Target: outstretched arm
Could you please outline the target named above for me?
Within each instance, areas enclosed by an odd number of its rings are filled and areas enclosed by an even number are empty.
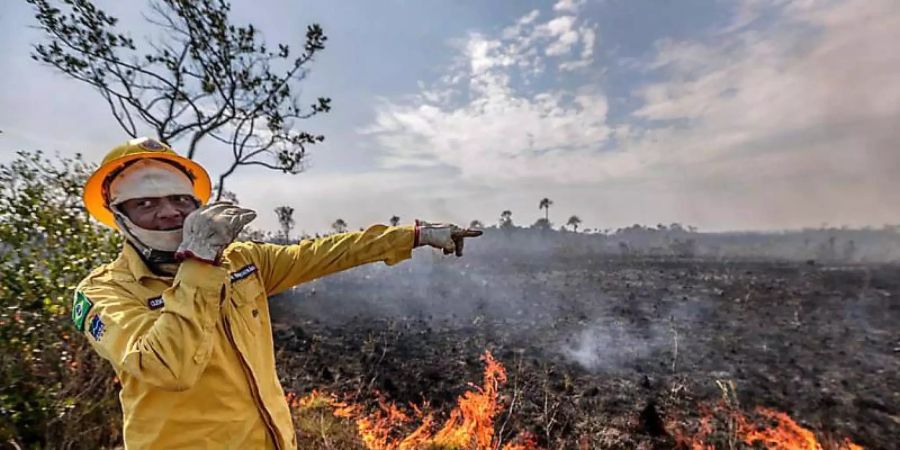
[[[373,262],[382,261],[389,265],[395,264],[411,257],[411,252],[415,244],[416,227],[412,226],[396,226],[374,225],[363,231],[343,233],[314,240],[305,240],[293,245],[257,244],[239,244],[235,250],[249,253],[250,258],[257,263],[268,294],[273,295],[296,285],[330,274]]]

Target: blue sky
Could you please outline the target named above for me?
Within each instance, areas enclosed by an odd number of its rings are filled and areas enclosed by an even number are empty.
[[[246,168],[229,181],[243,204],[261,211],[257,226],[275,228],[275,206],[294,206],[299,230],[322,231],[339,216],[355,227],[385,221],[391,216],[467,223],[474,218],[492,224],[503,209],[511,209],[516,223],[530,224],[541,215],[536,205],[543,196],[555,200],[550,219],[561,224],[570,214],[579,214],[587,228],[613,228],[634,223],[684,222],[709,230],[793,228],[823,224],[874,225],[900,222],[900,209],[894,207],[900,186],[897,121],[900,117],[900,54],[892,46],[900,40],[900,3],[890,0],[702,0],[422,1],[234,1],[234,21],[255,23],[270,41],[299,42],[308,23],[321,23],[329,37],[327,48],[312,65],[303,89],[309,100],[321,94],[333,97],[333,112],[300,125],[326,135],[326,143],[311,149],[308,171],[295,177]],[[7,3],[0,14],[0,53],[6,72],[0,97],[0,160],[8,160],[16,149],[41,149],[67,154],[80,152],[96,160],[125,137],[92,90],[28,59],[29,44],[38,38],[27,3]],[[155,34],[140,18],[140,2],[98,2],[119,17],[137,39]],[[197,156],[214,173],[220,170],[211,142]]]

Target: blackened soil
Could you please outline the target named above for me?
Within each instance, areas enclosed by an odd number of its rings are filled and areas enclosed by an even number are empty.
[[[674,427],[700,417],[703,407],[723,399],[723,386],[732,381],[741,407],[766,406],[790,413],[798,422],[817,431],[821,439],[848,437],[866,448],[897,449],[900,442],[900,267],[889,265],[822,266],[814,263],[704,261],[543,254],[499,257],[481,254],[456,260],[420,257],[393,267],[367,266],[310,283],[272,300],[280,374],[286,389],[302,393],[317,388],[370,400],[376,391],[399,403],[427,403],[445,413],[471,382],[480,383],[482,351],[489,350],[508,368],[509,382],[504,388],[504,401],[513,407],[502,417],[504,436],[528,429],[548,448],[672,448]]]

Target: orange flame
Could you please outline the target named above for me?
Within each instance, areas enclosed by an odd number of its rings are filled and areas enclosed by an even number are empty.
[[[756,421],[739,411],[728,409],[724,414],[733,422],[733,436],[747,445],[761,444],[768,450],[823,450],[827,448],[832,448],[838,450],[863,450],[863,448],[847,439],[828,447],[824,447],[822,442],[817,438],[814,432],[798,424],[788,414],[770,409],[758,407],[755,412],[762,420]],[[697,431],[693,436],[687,436],[678,429],[675,433],[675,437],[680,447],[695,450],[714,450],[715,446],[708,442],[709,436],[713,434],[715,430],[713,425],[714,413],[708,413],[701,418]],[[718,411],[725,409],[720,407]]]
[[[434,417],[413,405],[413,418],[394,404],[380,397],[377,410],[367,414],[362,406],[339,401],[333,396],[324,395],[315,391],[300,399],[289,394],[288,400],[292,407],[306,408],[324,401],[334,409],[333,414],[338,417],[354,420],[359,437],[368,450],[412,450],[422,448],[446,448],[480,450],[539,450],[533,436],[524,432],[513,442],[501,445],[495,434],[494,421],[501,409],[498,388],[508,380],[503,366],[493,358],[490,352],[485,352],[481,359],[485,362],[484,378],[481,386],[470,384],[471,389],[458,398],[456,407],[451,411],[447,420],[438,430],[434,431]],[[416,420],[420,424],[411,432],[404,434],[400,429],[409,427]]]
[[[739,414],[734,417],[738,424],[738,429],[743,441],[748,445],[758,442],[763,444],[767,449],[823,450],[823,446],[812,431],[805,428],[798,424],[785,413],[760,407],[755,410],[759,415],[774,422],[775,426],[758,426],[752,423],[744,416]],[[862,450],[862,447],[846,439],[843,443],[838,445],[838,450]]]
[[[493,449],[494,428],[493,423],[498,411],[497,399],[499,386],[507,381],[506,370],[492,356],[490,352],[486,352],[482,359],[485,363],[483,386],[469,385],[475,390],[464,393],[458,400],[458,406],[451,413],[449,418],[443,427],[433,438],[434,444],[453,448],[471,448],[481,450]]]
[[[503,408],[499,399],[499,389],[507,380],[506,370],[488,351],[481,358],[485,363],[483,385],[470,384],[471,389],[459,397],[447,420],[438,427],[432,414],[423,411],[428,408],[410,405],[411,414],[380,396],[377,409],[369,413],[362,405],[339,401],[335,396],[314,391],[301,399],[288,393],[289,404],[294,408],[305,409],[327,404],[335,417],[352,420],[355,425],[357,435],[367,450],[412,450],[428,448],[479,450],[540,450],[533,435],[521,432],[513,442],[501,443],[495,429],[495,420]],[[742,442],[748,446],[761,445],[768,450],[863,450],[863,448],[847,439],[826,447],[817,438],[814,432],[798,424],[788,414],[765,408],[757,408],[753,418],[731,407],[721,405],[713,410],[702,406],[703,415],[692,435],[676,427],[674,433],[678,447],[694,450],[715,450],[716,446],[709,437],[725,432],[733,442]],[[580,447],[587,448],[587,441],[580,443]],[[715,429],[724,421],[724,429]]]

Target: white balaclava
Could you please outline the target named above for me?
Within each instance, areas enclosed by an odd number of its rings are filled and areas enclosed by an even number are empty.
[[[121,203],[135,198],[162,197],[174,195],[185,195],[194,196],[192,182],[188,175],[173,165],[161,160],[141,159],[128,166],[112,180],[109,186],[109,204],[119,229],[147,258],[153,250],[164,252],[175,252],[182,240],[182,229],[166,230],[150,230],[139,227],[130,220],[118,207]]]

